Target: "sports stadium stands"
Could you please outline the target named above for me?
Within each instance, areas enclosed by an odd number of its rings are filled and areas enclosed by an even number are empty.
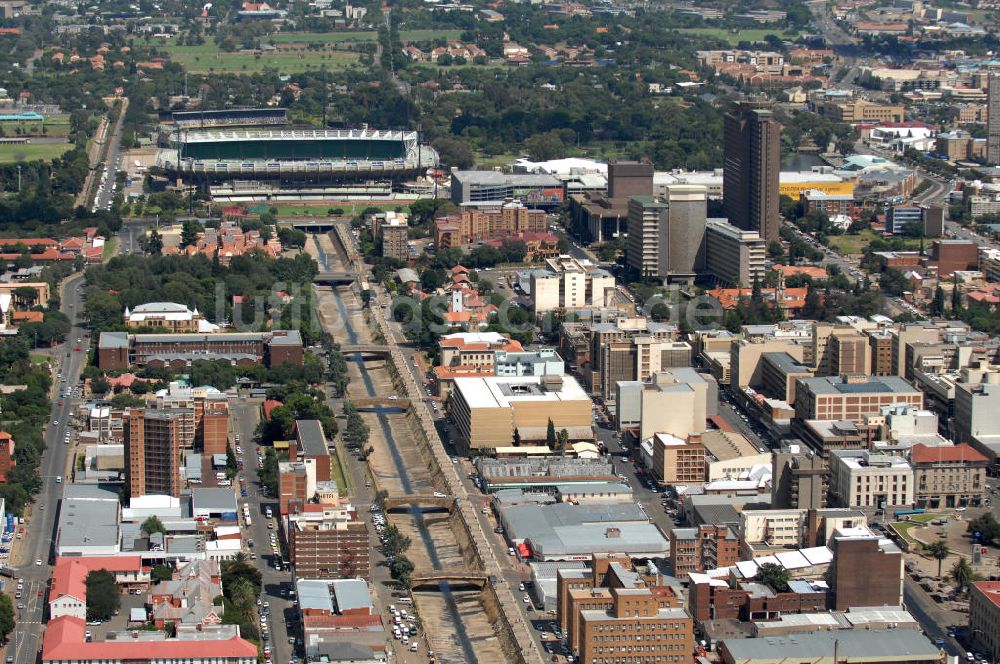
[[[286,108],[250,108],[248,109],[234,109],[172,112],[171,118],[175,126],[182,129],[198,129],[268,126],[285,126],[289,124]]]
[[[234,129],[230,130],[182,130],[171,135],[172,149],[160,151],[157,165],[182,177],[218,181],[237,179],[261,179],[283,181],[319,178],[341,181],[378,178],[401,178],[438,165],[438,156],[434,149],[419,143],[417,132],[391,130],[253,129]]]

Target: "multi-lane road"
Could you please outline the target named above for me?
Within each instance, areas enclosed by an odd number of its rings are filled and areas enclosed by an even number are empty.
[[[8,645],[8,654],[13,654],[16,664],[34,664],[39,646],[44,616],[45,594],[51,574],[52,548],[56,532],[56,519],[63,485],[56,478],[67,475],[67,446],[64,442],[65,433],[69,432],[73,399],[60,397],[61,391],[76,384],[85,361],[87,344],[86,329],[75,320],[82,305],[82,298],[79,290],[83,283],[83,275],[76,275],[66,280],[61,288],[61,310],[74,322],[65,343],[51,350],[57,373],[62,373],[62,382],[57,377],[52,392],[53,403],[52,414],[44,433],[46,448],[41,460],[39,471],[43,485],[30,508],[30,519],[26,528],[25,538],[18,548],[17,575],[23,582],[22,598],[15,603],[24,603],[25,608],[16,610],[17,625],[12,645]]]

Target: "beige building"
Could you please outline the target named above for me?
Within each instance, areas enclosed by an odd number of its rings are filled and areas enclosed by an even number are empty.
[[[750,287],[756,279],[762,279],[766,271],[766,249],[765,242],[757,231],[740,229],[723,219],[709,219],[706,224],[705,245],[705,269],[713,276],[735,287]]]
[[[986,471],[988,459],[965,443],[947,447],[932,447],[919,443],[910,448],[910,460],[914,470],[916,508],[933,509],[980,505],[986,488]]]
[[[611,402],[615,400],[616,384],[620,381],[647,380],[653,373],[678,366],[690,366],[692,349],[684,342],[674,343],[679,332],[675,325],[650,321],[645,318],[623,318],[607,323],[596,323],[591,328],[590,366],[584,369],[584,375],[588,377],[591,393]]]
[[[815,374],[812,369],[796,360],[786,352],[769,352],[761,355],[761,381],[757,388],[767,396],[794,405],[795,401],[795,386],[798,379],[811,377]]]
[[[540,313],[560,309],[576,309],[588,307],[602,308],[610,304],[616,291],[614,276],[605,270],[598,268],[589,261],[562,255],[545,260],[547,271],[534,271],[531,276],[531,294],[535,312]]]
[[[204,318],[197,309],[191,310],[185,305],[169,302],[155,302],[138,305],[133,309],[126,308],[122,319],[127,328],[154,328],[170,333],[213,332],[218,330],[219,326],[211,323]]]
[[[851,326],[816,322],[813,327],[813,356],[817,376],[834,376],[852,374],[867,374],[870,370],[870,348],[867,336]]]
[[[449,409],[454,422],[459,446],[463,451],[492,449],[510,446],[517,436],[522,441],[545,439],[548,422],[552,421],[557,431],[567,428],[572,440],[592,439],[592,401],[573,376],[455,378]]]
[[[705,448],[701,441],[700,435],[693,434],[685,440],[665,433],[656,433],[644,445],[652,444],[652,472],[661,484],[669,485],[702,484],[705,480]]]
[[[803,363],[808,349],[806,344],[797,338],[775,338],[747,338],[733,340],[730,347],[730,379],[732,386],[740,388],[761,385],[763,381],[763,373],[762,358],[765,353],[787,353],[793,360]]]
[[[646,440],[660,431],[685,439],[690,434],[704,431],[709,413],[709,403],[715,403],[717,388],[711,378],[697,372],[691,368],[679,368],[653,374],[648,382],[638,381],[619,381],[616,385],[616,417],[619,430],[639,428],[639,440]]]
[[[734,479],[746,474],[756,466],[772,466],[772,454],[766,450],[762,451],[756,447],[742,434],[735,432],[727,432],[719,430],[709,430],[701,434],[701,442],[705,450],[706,481],[711,481],[730,478]]]
[[[830,503],[848,507],[872,507],[879,508],[912,506],[914,502],[914,473],[910,463],[903,457],[877,453],[867,450],[831,450],[829,459],[831,475],[830,488]]]
[[[839,103],[827,103],[821,107],[821,114],[828,116],[835,122],[852,123],[898,123],[903,122],[905,115],[905,110],[903,106],[878,104],[862,99],[858,99],[849,102]]]

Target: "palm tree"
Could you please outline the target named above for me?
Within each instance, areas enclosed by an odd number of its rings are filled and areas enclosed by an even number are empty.
[[[938,564],[938,568],[937,577],[940,578],[941,574],[942,563],[951,553],[947,543],[943,540],[938,540],[929,544],[925,548],[925,552],[931,557],[937,560]]]
[[[972,582],[978,580],[978,576],[966,558],[960,557],[952,567],[948,578],[954,583],[957,592],[961,593],[965,591],[970,587]]]

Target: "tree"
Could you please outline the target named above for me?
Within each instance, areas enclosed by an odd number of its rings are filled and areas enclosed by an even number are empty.
[[[557,444],[557,436],[555,428],[554,423],[551,418],[548,420],[547,427],[546,442],[549,449],[554,450]]]
[[[945,311],[945,294],[943,289],[939,284],[935,291],[934,299],[931,308],[932,315],[936,317],[940,317],[944,315]]]
[[[158,516],[153,515],[144,520],[141,526],[141,531],[148,535],[155,533],[166,533],[166,528]]]
[[[119,589],[113,574],[106,570],[95,570],[88,573],[86,580],[87,605],[86,610],[87,621],[102,621],[110,619],[120,607],[120,598]]]
[[[978,576],[966,558],[960,557],[954,564],[951,569],[948,578],[955,586],[958,593],[966,592],[974,581],[978,580]]]
[[[569,445],[569,435],[568,430],[564,428],[559,431],[558,438],[557,447],[560,455],[565,455],[567,449]]]
[[[789,571],[782,566],[772,563],[764,563],[759,566],[756,577],[759,582],[770,587],[777,592],[787,592],[789,588],[788,583],[791,577]]]
[[[202,229],[200,224],[196,220],[190,219],[183,222],[180,241],[180,245],[182,248],[196,244],[200,233]]]
[[[5,594],[0,594],[0,643],[7,643],[9,635],[13,630],[15,626],[14,609],[12,601],[9,595]]]
[[[235,477],[238,474],[239,470],[237,458],[232,448],[232,446],[227,443],[227,449],[226,453],[227,457],[226,468],[226,474],[231,479]]]
[[[969,522],[967,528],[967,532],[971,534],[979,533],[978,542],[983,545],[990,545],[996,540],[1000,540],[1000,522],[997,521],[992,512],[987,512]]]
[[[929,544],[925,548],[925,552],[931,557],[938,561],[938,566],[937,577],[941,578],[941,570],[943,561],[951,554],[950,549],[945,540],[938,540]]]
[[[776,240],[772,240],[769,244],[767,250],[769,258],[773,261],[779,261],[784,257],[785,253],[782,244]]]
[[[167,565],[160,564],[153,567],[151,571],[151,578],[154,583],[158,583],[171,580],[173,573],[173,569]]]
[[[224,593],[230,602],[237,603],[244,598],[236,596],[243,591],[250,592],[253,596],[254,604],[261,589],[262,573],[245,560],[235,560],[222,562],[222,582]]]
[[[959,288],[959,280],[957,274],[953,274],[952,285],[951,309],[953,315],[958,316],[961,306],[961,294]]]
[[[145,244],[146,245],[145,250],[151,255],[157,256],[162,254],[163,246],[162,236],[154,229],[147,236]]]

